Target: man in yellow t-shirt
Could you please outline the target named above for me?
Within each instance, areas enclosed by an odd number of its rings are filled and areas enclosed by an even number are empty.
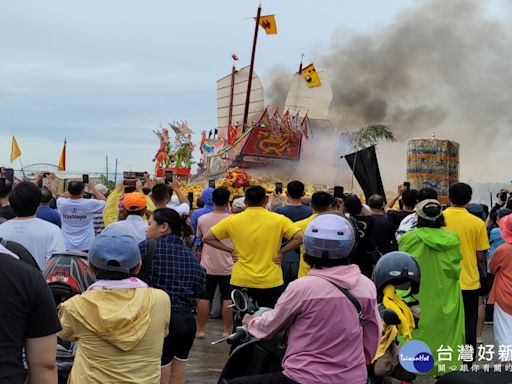
[[[280,267],[284,254],[300,246],[303,239],[303,232],[289,219],[282,215],[270,212],[264,208],[268,201],[265,189],[260,186],[251,186],[245,192],[245,203],[247,208],[244,212],[228,217],[212,227],[209,233],[203,238],[203,242],[215,248],[231,253],[235,262],[233,268],[230,282],[232,286],[248,288],[249,294],[261,307],[269,307],[273,308],[284,289],[282,271]],[[232,241],[233,248],[220,241],[228,238]],[[285,238],[290,241],[281,248],[281,238]]]
[[[307,227],[312,220],[320,214],[329,211],[330,206],[331,208],[332,197],[329,193],[325,192],[316,192],[312,195],[310,205],[313,211],[313,214],[307,218],[300,221],[294,223],[304,232]],[[300,250],[300,260],[298,277],[300,278],[305,276],[309,273],[310,267],[304,260],[304,247],[305,246],[301,245]]]
[[[461,253],[463,257],[461,264],[460,284],[463,296],[465,316],[465,326],[466,344],[472,345],[476,351],[476,334],[478,314],[478,298],[480,294],[480,277],[478,269],[477,260],[485,260],[484,251],[490,248],[485,223],[480,219],[470,213],[466,208],[471,200],[472,194],[472,190],[470,186],[464,183],[456,183],[449,188],[449,195],[451,206],[443,212],[446,223],[445,229],[455,233],[459,236]]]

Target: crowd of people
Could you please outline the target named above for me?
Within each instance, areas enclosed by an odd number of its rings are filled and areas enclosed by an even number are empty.
[[[249,316],[244,320],[251,335],[264,339],[288,329],[288,343],[282,372],[234,379],[231,383],[364,383],[381,338],[381,321],[378,298],[386,295],[373,282],[375,266],[385,254],[404,252],[413,257],[421,271],[421,283],[415,296],[421,314],[411,337],[425,342],[433,352],[445,347],[455,351],[452,363],[459,365],[456,352],[462,344],[470,346],[476,355],[485,322],[494,322],[495,345],[512,345],[512,264],[512,199],[507,201],[508,190],[501,190],[494,208],[472,203],[472,188],[463,182],[450,186],[448,207],[439,202],[436,190],[427,187],[417,191],[402,185],[387,203],[385,196],[371,195],[364,201],[352,193],[336,198],[327,190],[305,196],[305,185],[297,179],[288,183],[284,194],[270,193],[258,184],[245,188],[245,196],[231,196],[227,188],[206,188],[201,195],[201,206],[190,201],[177,181],[119,183],[111,192],[104,185],[70,181],[65,192],[59,193],[55,175],[48,175],[48,187],[41,187],[41,174],[35,183],[4,180],[0,187],[0,294],[0,383],[52,383],[69,378],[69,383],[185,383],[187,360],[193,344],[205,338],[212,302],[219,301],[224,324],[223,337],[232,333],[231,291],[244,288],[258,306],[274,309],[258,317]],[[95,282],[81,280],[69,298],[50,289],[53,283],[70,284],[67,279],[53,273],[60,257],[81,258],[87,262],[76,263],[70,274],[79,281],[82,276],[94,276]],[[59,347],[71,352],[73,364],[62,371],[57,370]],[[396,292],[405,302],[412,297],[405,288]],[[437,360],[431,375],[443,374]]]

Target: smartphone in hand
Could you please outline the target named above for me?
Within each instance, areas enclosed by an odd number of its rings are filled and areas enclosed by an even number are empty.
[[[278,196],[279,195],[283,193],[283,183],[281,182],[276,182],[275,185],[275,192]]]
[[[5,168],[5,178],[11,182],[11,184],[13,183],[14,179],[14,169],[12,168]]]
[[[84,184],[88,184],[89,182],[89,175],[87,174],[83,174],[82,176],[82,180]]]
[[[335,186],[334,189],[334,194],[333,192],[334,198],[343,198],[344,196],[344,187],[342,186]]]

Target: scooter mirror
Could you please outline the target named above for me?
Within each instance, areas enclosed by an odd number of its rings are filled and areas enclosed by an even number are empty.
[[[246,312],[248,307],[248,301],[245,293],[240,290],[236,289],[234,289],[231,294],[231,298],[234,306],[239,312]]]

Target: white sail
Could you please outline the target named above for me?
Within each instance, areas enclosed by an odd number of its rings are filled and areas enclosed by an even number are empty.
[[[301,74],[297,73],[293,76],[287,97],[285,102],[284,111],[288,110],[291,116],[295,116],[297,113],[302,117],[308,114],[310,119],[323,120],[328,120],[329,109],[333,96],[332,88],[325,76],[322,76],[322,72],[318,72],[321,80],[321,85],[317,87],[309,88]]]
[[[222,78],[217,81],[217,124],[220,137],[227,137],[228,124],[230,105],[230,101],[232,81],[232,74]],[[238,121],[240,126],[242,125],[245,106],[249,74],[249,67],[244,67],[237,71],[235,75],[233,101],[232,121],[234,125]],[[249,109],[249,125],[252,119],[262,113],[264,107],[264,96],[262,84],[258,76],[253,71],[253,76],[252,80]]]

